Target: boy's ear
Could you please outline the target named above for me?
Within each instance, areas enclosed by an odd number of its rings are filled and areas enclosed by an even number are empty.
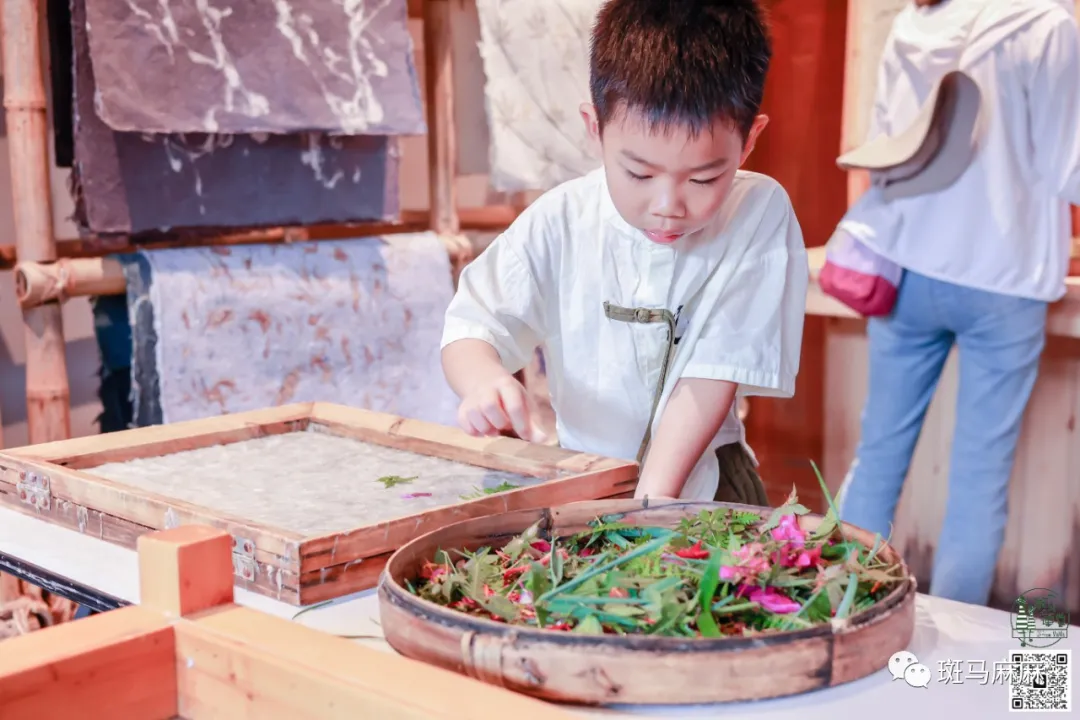
[[[767,115],[761,114],[755,118],[744,143],[744,147],[739,162],[740,167],[745,163],[755,146],[757,139],[768,123],[769,119]]]
[[[579,107],[580,114],[585,124],[587,133],[591,142],[598,147],[600,142],[600,136],[598,118],[595,108],[590,102],[583,102]]]

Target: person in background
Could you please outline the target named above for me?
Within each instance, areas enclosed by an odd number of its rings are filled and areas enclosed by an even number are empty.
[[[558,440],[564,448],[643,462],[636,496],[711,500],[719,498],[765,505],[768,501],[735,409],[736,393],[792,396],[798,369],[809,271],[802,235],[787,193],[774,179],[740,170],[768,119],[759,113],[772,48],[760,5],[753,0],[611,0],[600,8],[593,31],[590,60],[591,101],[581,108],[586,127],[602,158],[604,167],[552,189],[537,200],[464,271],[445,318],[442,355],[446,377],[461,399],[458,422],[473,435],[493,435],[512,428],[520,438],[540,442],[524,387],[511,375],[543,347]]]
[[[1022,418],[1036,379],[1045,341],[1047,306],[1065,294],[1071,230],[1069,203],[1080,203],[1080,44],[1072,0],[915,0],[896,16],[881,59],[868,139],[902,134],[943,74],[959,69],[979,85],[982,134],[970,164],[946,189],[890,200],[883,209],[896,221],[895,231],[874,234],[870,249],[904,269],[892,313],[868,319],[869,382],[856,457],[837,497],[842,519],[887,538],[925,415],[950,350],[959,348],[959,381],[944,523],[936,548],[929,594],[977,604],[988,604],[1006,526],[1008,490]]]

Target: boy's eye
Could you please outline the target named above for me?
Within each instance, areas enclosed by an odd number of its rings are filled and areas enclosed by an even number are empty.
[[[699,185],[709,185],[713,184],[719,180],[720,176],[707,179],[692,179],[691,183]]]
[[[626,171],[633,180],[646,180],[651,176],[645,175],[640,175],[628,170]]]

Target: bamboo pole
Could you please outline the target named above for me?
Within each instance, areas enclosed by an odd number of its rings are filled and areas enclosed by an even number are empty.
[[[126,293],[126,281],[121,263],[114,257],[98,257],[94,258],[62,258],[52,263],[20,262],[15,266],[16,298],[23,308],[34,308],[49,303],[62,302],[69,297],[118,295]],[[439,235],[448,253],[455,282],[460,271],[474,256],[473,246],[466,237],[460,234],[444,234]],[[284,238],[263,240],[264,245],[291,242]]]
[[[4,95],[11,174],[15,243],[19,257],[28,261],[45,262],[54,260],[56,253],[52,223],[46,103],[40,42],[43,16],[39,0],[3,0],[3,37]],[[31,445],[70,437],[70,400],[61,309],[57,301],[24,310],[28,434]]]
[[[439,233],[456,234],[460,232],[460,221],[456,206],[455,178],[457,161],[454,115],[454,96],[451,23],[451,0],[426,0],[424,7],[424,51],[426,74],[426,85],[430,206],[431,228]]]

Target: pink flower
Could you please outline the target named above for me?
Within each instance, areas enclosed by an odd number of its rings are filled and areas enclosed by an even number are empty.
[[[766,573],[770,570],[769,558],[765,555],[763,543],[750,543],[741,547],[732,553],[738,561],[735,566],[722,566],[719,575],[720,579],[727,581],[738,581],[750,578]]]
[[[781,550],[774,554],[774,561],[784,567],[788,567],[807,568],[821,563],[821,547],[817,546],[810,549],[800,549],[789,544]]]
[[[805,544],[806,536],[806,532],[802,530],[798,523],[797,516],[793,515],[786,515],[781,518],[779,525],[771,531],[773,539],[781,541],[787,541],[793,544],[801,547]]]
[[[800,604],[772,588],[765,588],[755,587],[750,589],[747,597],[750,601],[758,604],[763,608],[777,614],[784,614],[796,612],[801,608]]]

